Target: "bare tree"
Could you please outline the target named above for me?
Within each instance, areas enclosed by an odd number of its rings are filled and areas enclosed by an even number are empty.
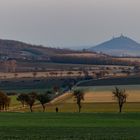
[[[85,70],[84,68],[83,72],[86,79],[89,75],[89,74],[88,70]]]
[[[46,75],[46,79],[49,75],[48,72],[44,75]]]
[[[45,111],[46,106],[44,105],[50,101],[50,98],[48,94],[46,92],[45,94],[41,94],[37,95],[37,100],[41,103],[43,110],[44,113]]]
[[[18,73],[14,73],[14,77],[17,78],[18,77]]]
[[[37,75],[37,72],[33,72],[32,74],[35,79]]]
[[[53,91],[55,94],[59,94],[60,90],[60,87],[59,86],[55,86],[53,87]]]
[[[79,114],[81,111],[81,107],[82,109],[81,102],[83,99],[84,101],[84,92],[81,90],[75,90],[74,89],[73,94],[76,100],[78,106]]]
[[[82,71],[79,71],[78,73],[80,78],[82,75]]]
[[[18,95],[17,100],[17,101],[21,102],[21,103],[24,108],[25,102],[26,104],[26,99],[27,95],[24,93],[22,93]]]
[[[37,98],[37,96],[36,92],[32,92],[28,94],[26,94],[25,100],[26,104],[30,107],[30,111],[33,112],[33,109],[32,108]]]
[[[9,107],[11,100],[12,99],[8,97],[4,92],[0,91],[0,110],[5,110]]]
[[[62,76],[63,78],[63,71],[61,70],[59,74],[61,78]]]
[[[123,89],[123,90],[116,87],[114,91],[112,91],[114,99],[117,100],[119,107],[119,112],[121,113],[122,112],[122,108],[124,104],[125,102],[126,104],[127,94],[125,93],[125,89]]]
[[[72,71],[68,71],[67,74],[70,78],[74,73]]]

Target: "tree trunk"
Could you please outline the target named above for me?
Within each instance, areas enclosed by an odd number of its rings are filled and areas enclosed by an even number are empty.
[[[33,112],[32,107],[31,105],[30,108],[30,112]]]
[[[119,108],[119,113],[123,112],[122,111],[122,105],[120,105]]]
[[[81,111],[81,105],[78,104],[79,114]]]
[[[22,102],[22,107],[24,107],[24,102]]]
[[[5,110],[5,106],[3,102],[3,110]]]
[[[43,112],[45,112],[45,105],[42,105],[43,109]]]

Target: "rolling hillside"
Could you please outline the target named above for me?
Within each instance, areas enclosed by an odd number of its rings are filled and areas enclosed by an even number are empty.
[[[44,60],[48,60],[50,56],[58,54],[62,54],[73,53],[77,51],[74,51],[66,49],[54,48],[46,47],[39,45],[34,45],[18,41],[12,40],[6,40],[0,39],[0,55],[1,59],[7,58],[22,59],[30,59],[28,60],[33,59]]]
[[[60,63],[68,63],[85,64],[94,64],[97,60],[100,64],[100,61],[104,60],[107,61],[111,59],[112,58],[108,56],[103,54],[99,54],[94,52],[86,51],[77,51],[68,49],[52,48],[39,45],[34,45],[18,41],[12,40],[4,40],[0,39],[0,60],[15,59],[21,62],[23,60],[27,62],[28,61],[36,62],[37,60],[42,61],[46,61]],[[107,60],[106,60],[101,58],[107,58]],[[62,57],[62,61],[61,59]]]
[[[10,40],[6,40],[0,39],[0,59],[1,61],[9,59],[16,59],[14,60],[20,61],[20,65],[21,63],[21,61],[28,62],[36,62],[38,61],[58,63],[73,64],[87,64],[106,65],[128,65],[129,62],[127,60],[126,62],[119,60],[117,60],[110,56],[103,53],[99,53],[92,51],[85,50],[77,51],[68,49],[52,48],[39,45],[34,45],[18,41]]]

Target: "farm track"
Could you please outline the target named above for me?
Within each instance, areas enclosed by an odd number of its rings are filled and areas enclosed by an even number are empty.
[[[64,94],[59,96],[51,101],[50,104],[53,104],[65,102],[67,100],[72,98],[73,96],[73,94],[68,92],[69,93],[64,93]]]

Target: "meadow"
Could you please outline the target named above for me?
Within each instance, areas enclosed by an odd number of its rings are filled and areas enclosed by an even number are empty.
[[[115,113],[119,110],[117,102],[114,101],[110,102],[93,102],[95,101],[90,102],[82,101],[82,107],[81,112],[84,113],[93,113],[97,112],[100,113],[104,112],[109,113]],[[51,113],[56,111],[56,107],[58,107],[60,113],[68,113],[66,112],[72,113],[76,113],[78,112],[78,108],[76,102],[74,98],[69,98],[65,97],[67,98],[60,98],[56,99],[51,102],[47,104],[46,105],[46,111],[44,112],[49,112]],[[11,96],[11,102],[10,107],[8,111],[13,112],[30,112],[29,108],[28,106],[22,107],[22,104],[16,100],[17,96]],[[123,112],[127,113],[136,112],[140,112],[140,102],[129,102],[125,103],[123,108]],[[42,112],[42,106],[36,101],[35,105],[33,107],[33,111],[36,112]]]
[[[112,90],[113,90],[115,86],[97,86],[93,87],[77,87],[85,91],[84,101],[82,101],[82,112],[117,112],[118,110],[118,105],[114,99],[112,95]],[[58,107],[60,112],[77,112],[77,105],[75,100],[73,96],[72,98],[72,93],[65,93],[65,94],[58,97],[46,105],[46,111],[49,112],[55,112],[55,108]],[[140,86],[138,85],[119,85],[121,86],[117,86],[122,89],[126,89],[126,92],[128,96],[127,98],[127,102],[124,106],[123,111],[126,112],[139,112],[140,110]],[[13,95],[15,96],[10,96],[11,98],[11,100],[10,111],[29,112],[29,108],[27,106],[23,108],[22,107],[21,103],[16,100],[17,96],[18,95]],[[41,106],[37,101],[33,107],[33,108],[35,112],[40,112],[42,111],[42,107]],[[16,91],[16,93],[20,93],[23,91],[27,93],[32,90],[22,90],[20,91]],[[36,92],[40,93],[42,92],[43,94],[43,90],[39,90]]]
[[[114,113],[0,113],[0,139],[3,140],[32,140],[30,139],[39,140],[37,139],[44,140],[98,140],[139,140],[140,138],[140,113],[126,113],[122,114]]]
[[[105,86],[83,87],[77,87],[82,89],[86,92],[84,101],[82,101],[82,108],[81,113],[77,113],[78,111],[76,102],[71,93],[67,93],[57,98],[46,105],[46,110],[43,114],[42,107],[37,101],[33,107],[33,113],[29,113],[29,106],[22,107],[21,103],[16,100],[17,95],[11,96],[11,104],[8,112],[0,112],[0,139],[3,140],[39,140],[37,139],[44,140],[140,140],[140,95],[139,93],[140,89],[140,85],[118,85],[119,88],[125,88],[127,93],[129,94],[128,101],[124,106],[122,115],[118,113],[118,105],[112,97],[112,91],[115,86]],[[59,109],[59,113],[55,113],[55,109],[57,106]],[[26,90],[24,88],[24,93],[29,91],[29,89]],[[37,91],[40,92],[41,88]],[[20,93],[20,91],[16,91]]]

